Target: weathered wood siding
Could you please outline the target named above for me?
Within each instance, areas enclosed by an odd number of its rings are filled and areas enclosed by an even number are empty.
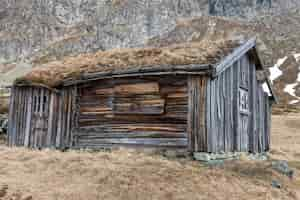
[[[73,87],[62,90],[62,94],[42,87],[13,87],[11,94],[9,119],[8,140],[8,144],[11,146],[22,146],[34,148],[41,148],[50,147],[63,148],[70,147],[71,129],[72,120],[70,120],[72,112]]]
[[[191,152],[206,152],[208,147],[207,146],[207,140],[206,117],[206,99],[207,91],[206,93],[207,76],[188,76],[188,95],[189,99],[188,108],[188,150]]]
[[[73,130],[75,147],[109,147],[114,145],[123,146],[141,146],[160,147],[183,148],[187,147],[187,121],[188,103],[187,80],[187,76],[161,76],[159,77],[135,78],[125,78],[94,81],[78,86],[76,122]]]
[[[245,55],[217,77],[208,81],[207,88],[206,106],[207,138],[207,152],[216,152],[243,151],[258,152],[268,150],[270,141],[269,137],[270,127],[270,107],[268,97],[265,92],[263,92],[261,83],[259,83],[256,77],[256,71],[255,64],[250,60],[248,55]]]

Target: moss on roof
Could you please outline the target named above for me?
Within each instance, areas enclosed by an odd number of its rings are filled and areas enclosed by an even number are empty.
[[[64,80],[69,79],[77,80],[83,73],[86,74],[100,72],[112,72],[122,70],[125,72],[133,68],[140,68],[162,65],[177,65],[200,64],[216,64],[224,57],[232,52],[234,48],[238,47],[240,45],[238,41],[224,40],[213,41],[209,40],[204,41],[195,43],[185,43],[159,48],[132,48],[114,49],[107,51],[101,51],[91,54],[84,54],[74,57],[68,57],[60,61],[51,62],[37,67],[23,77],[19,78],[15,81],[15,84],[43,84],[49,87],[56,87],[62,84]]]

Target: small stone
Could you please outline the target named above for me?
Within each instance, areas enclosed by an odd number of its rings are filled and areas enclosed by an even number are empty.
[[[273,180],[272,179],[272,184],[271,182],[272,187],[280,189],[281,187],[281,183],[277,182],[279,181]]]
[[[194,151],[193,156],[195,160],[207,162],[211,160],[211,158],[209,154],[207,153],[195,152]]]
[[[289,177],[289,178],[293,178],[294,172],[293,170],[289,168],[288,163],[287,161],[273,161],[272,164],[272,168],[278,172]]]
[[[224,160],[210,160],[204,164],[208,165],[206,166],[213,167],[223,167],[224,165]]]

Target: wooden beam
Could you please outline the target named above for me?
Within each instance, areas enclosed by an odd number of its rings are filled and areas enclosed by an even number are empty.
[[[213,66],[208,64],[203,65],[199,64],[192,64],[188,65],[170,65],[167,67],[163,65],[157,66],[153,66],[142,68],[136,68],[128,70],[115,71],[111,72],[104,72],[90,73],[84,74],[80,77],[75,80],[71,78],[72,79],[66,79],[63,83],[64,86],[68,86],[81,83],[85,83],[89,81],[96,80],[116,78],[132,77],[136,77],[149,76],[173,75],[198,75],[211,74],[213,70]]]
[[[222,60],[222,62],[217,65],[216,65],[215,69],[216,69],[215,73],[213,75],[214,78],[224,71],[229,67],[233,65],[233,63],[234,63],[247,53],[248,51],[256,46],[256,38],[252,38],[242,45],[234,50],[234,52],[229,55]]]

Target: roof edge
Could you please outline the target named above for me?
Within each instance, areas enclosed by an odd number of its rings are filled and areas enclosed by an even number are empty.
[[[86,73],[82,74],[81,77],[74,79],[68,79],[64,81],[62,85],[65,86],[69,86],[71,85],[84,83],[90,81],[105,79],[118,78],[131,77],[142,76],[146,76],[169,75],[191,75],[212,74],[213,70],[214,67],[210,64],[189,64],[187,65],[160,65],[156,66],[138,67],[128,70],[119,70],[111,72],[104,72]]]
[[[216,77],[223,72],[228,68],[235,62],[239,59],[246,53],[250,50],[256,47],[256,37],[253,38],[249,39],[248,41],[238,47],[230,54],[223,59],[219,64],[215,65],[215,72],[213,73],[213,77]],[[262,67],[261,63],[260,62],[259,67]],[[257,53],[256,54],[258,57]],[[256,53],[256,50],[255,51]]]

